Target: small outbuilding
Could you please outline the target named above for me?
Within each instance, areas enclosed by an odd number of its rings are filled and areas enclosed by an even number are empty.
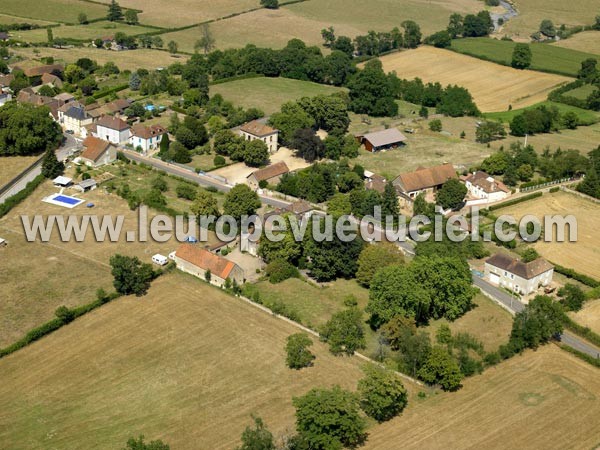
[[[163,255],[159,254],[156,254],[152,256],[152,262],[160,266],[165,266],[168,262],[168,258]]]
[[[375,152],[383,150],[392,149],[405,145],[407,139],[405,135],[400,132],[397,128],[389,128],[389,129],[357,136],[357,140],[363,145],[368,152]]]
[[[8,243],[5,239],[1,238],[0,239],[0,247],[5,247],[9,244]]]
[[[285,162],[282,161],[258,170],[248,175],[247,180],[247,184],[254,190],[258,189],[263,181],[269,184],[275,184],[279,182],[281,176],[289,172],[289,168]]]
[[[85,192],[93,190],[97,188],[97,182],[93,178],[89,178],[80,182],[76,187],[78,189],[82,192]]]
[[[70,186],[73,182],[71,178],[63,176],[59,176],[54,179],[53,180],[53,184],[58,187],[66,187]]]

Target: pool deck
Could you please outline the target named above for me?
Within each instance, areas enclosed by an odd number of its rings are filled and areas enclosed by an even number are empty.
[[[74,208],[84,202],[84,200],[74,197],[59,193],[56,193],[42,199],[44,202],[59,206],[64,207],[71,209]],[[72,200],[72,203],[62,201],[56,199],[60,197],[66,198]]]

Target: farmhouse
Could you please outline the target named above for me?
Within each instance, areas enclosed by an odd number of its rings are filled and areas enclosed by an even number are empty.
[[[255,190],[259,188],[261,184],[276,184],[280,179],[282,175],[289,172],[289,168],[285,162],[282,161],[258,170],[248,175],[247,179],[247,183],[251,188]]]
[[[140,147],[145,154],[150,150],[158,148],[163,136],[168,132],[163,127],[157,124],[148,127],[142,124],[134,124],[131,130],[131,135],[129,139],[131,145],[135,148]]]
[[[410,201],[414,200],[420,193],[425,193],[426,196],[431,197],[447,181],[452,178],[457,179],[457,174],[452,164],[449,163],[429,168],[419,168],[415,171],[401,174],[392,182],[396,188],[397,192]]]
[[[461,179],[465,184],[471,197],[478,199],[484,200],[488,203],[502,200],[510,196],[511,191],[501,182],[496,180],[485,172],[481,171],[477,171],[466,176],[462,176]]]
[[[77,161],[91,167],[97,167],[114,162],[116,160],[117,150],[115,146],[109,142],[103,140],[93,136],[88,136],[83,142],[84,150],[81,155],[77,159]]]
[[[363,145],[367,151],[372,152],[396,148],[405,144],[407,138],[398,129],[394,128],[388,129],[363,135],[356,136],[357,140]]]
[[[210,271],[211,279],[211,283],[219,286],[223,286],[227,278],[240,284],[244,283],[244,273],[241,267],[236,264],[197,245],[186,243],[182,243],[175,253],[174,258],[178,269],[202,279],[206,279],[206,273]]]
[[[86,133],[84,129],[85,126],[91,124],[93,121],[92,117],[88,115],[83,106],[75,101],[64,105],[58,109],[58,121],[65,131],[72,131],[75,135],[80,136],[84,135]]]
[[[278,135],[279,131],[265,124],[258,120],[254,120],[241,126],[238,133],[246,140],[250,141],[258,139],[262,140],[268,147],[270,153],[276,152],[278,148]]]
[[[541,286],[546,286],[550,284],[553,276],[554,266],[542,258],[526,263],[522,261],[504,254],[496,254],[486,260],[485,265],[485,278],[491,283],[511,290],[522,295],[528,295],[532,293]]]
[[[130,127],[126,122],[118,118],[104,115],[97,122],[95,136],[117,145],[128,141],[130,137]]]

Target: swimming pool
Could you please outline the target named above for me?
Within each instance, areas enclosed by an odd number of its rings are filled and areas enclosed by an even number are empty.
[[[52,204],[69,208],[73,208],[84,202],[84,200],[73,197],[67,195],[59,194],[54,194],[50,196],[43,199],[44,202]]]

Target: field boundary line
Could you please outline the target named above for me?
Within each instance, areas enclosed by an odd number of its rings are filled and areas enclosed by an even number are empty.
[[[225,292],[243,301],[264,312],[269,314],[278,319],[279,319],[320,339],[320,334],[317,332],[299,323],[279,314],[273,312],[272,310],[265,306],[257,303],[244,296],[232,294],[226,291]],[[404,379],[420,386],[424,386],[424,383],[407,375],[392,369],[388,368],[382,364],[363,354],[355,351],[353,355],[365,361],[394,372],[396,375]]]

